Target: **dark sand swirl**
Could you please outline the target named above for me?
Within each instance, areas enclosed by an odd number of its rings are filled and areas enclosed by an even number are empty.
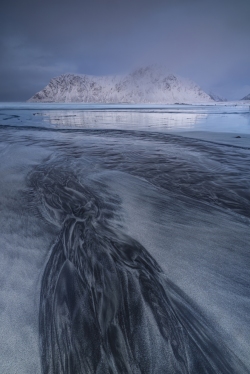
[[[35,203],[48,223],[61,228],[58,237],[52,249],[43,274],[40,301],[40,335],[42,368],[44,374],[113,373],[150,373],[154,374],[175,373],[244,373],[245,371],[235,356],[221,344],[218,336],[184,293],[169,281],[156,262],[142,245],[123,233],[121,229],[114,229],[110,222],[114,212],[108,210],[101,198],[96,196],[80,183],[74,175],[47,165],[39,168],[30,175],[30,184],[35,197]]]

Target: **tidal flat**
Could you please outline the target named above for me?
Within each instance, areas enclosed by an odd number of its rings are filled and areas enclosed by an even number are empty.
[[[250,372],[250,113],[247,105],[191,106],[184,105],[166,106],[118,106],[0,103],[0,207],[0,373],[7,374],[143,373],[147,374],[182,373],[217,373],[237,374]]]

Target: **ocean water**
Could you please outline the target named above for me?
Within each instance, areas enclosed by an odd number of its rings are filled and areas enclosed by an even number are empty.
[[[211,105],[147,105],[111,105],[67,104],[14,103],[0,103],[0,123],[12,126],[32,126],[53,128],[84,129],[116,129],[123,130],[134,129],[139,130],[167,132],[171,131],[200,131],[223,132],[237,132],[246,134],[250,134],[250,106],[245,104]]]
[[[128,373],[162,374],[167,373],[249,373],[250,369],[250,171],[250,113],[247,105],[187,106],[115,106],[0,103],[0,207],[0,372],[33,374]]]

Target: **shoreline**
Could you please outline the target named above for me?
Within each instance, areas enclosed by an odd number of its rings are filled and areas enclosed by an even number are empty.
[[[179,131],[169,132],[169,133],[174,135],[179,136],[195,139],[204,141],[209,142],[232,146],[241,148],[250,149],[250,134],[226,132],[221,132],[199,131],[190,131],[186,130],[188,131],[183,131],[177,132]]]

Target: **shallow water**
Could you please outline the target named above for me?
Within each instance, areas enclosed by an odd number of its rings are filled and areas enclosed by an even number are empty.
[[[214,141],[210,142],[177,135],[176,130],[199,129],[206,123],[206,131],[212,116],[223,124],[221,118],[234,116],[242,126],[240,134],[244,137],[244,129],[249,127],[249,117],[244,106],[235,115],[231,106],[224,115],[222,109],[201,107],[195,109],[184,106],[174,113],[172,108],[162,109],[134,108],[121,111],[113,109],[80,111],[44,106],[30,109],[24,106],[20,109],[1,107],[0,128],[1,143],[0,188],[1,220],[0,225],[1,263],[0,367],[2,373],[176,373],[246,373],[250,371],[249,349],[250,319],[249,309],[250,283],[250,229],[250,147],[245,144],[229,145]]]
[[[75,104],[50,104],[28,103],[0,103],[0,124],[4,125],[19,126],[32,126],[54,128],[60,128],[113,129],[122,129],[126,130],[130,129],[165,132],[174,131],[201,131],[224,132],[235,132],[245,134],[250,134],[250,107],[247,105],[212,105],[208,106],[188,105],[154,105],[150,106],[142,105],[97,105]]]

